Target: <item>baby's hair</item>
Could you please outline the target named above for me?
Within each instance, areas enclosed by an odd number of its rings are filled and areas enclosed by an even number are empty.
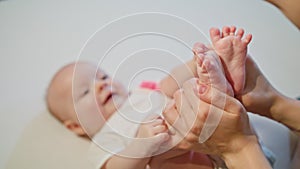
[[[63,71],[71,66],[73,66],[77,63],[76,62],[73,62],[69,63],[65,65],[56,72],[52,78],[46,90],[46,93],[44,99],[45,97],[46,107],[50,114],[54,116],[55,118],[61,122],[63,122],[62,116],[61,118],[59,115],[61,113],[56,112],[53,108],[50,103],[50,94],[49,94],[51,91],[51,87],[52,87],[54,82],[60,73],[63,72]]]

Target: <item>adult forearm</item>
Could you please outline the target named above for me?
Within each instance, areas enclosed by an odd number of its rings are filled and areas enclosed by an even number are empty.
[[[280,94],[278,94],[274,104],[271,109],[271,114],[273,119],[281,123],[282,123],[294,131],[300,133],[300,101],[295,99],[289,98]]]
[[[281,10],[286,17],[299,29],[300,29],[300,4],[299,6],[300,0],[266,0],[268,2],[274,5],[280,10]]]
[[[248,56],[246,63],[246,83],[243,95],[237,96],[242,103],[245,107],[247,111],[262,115],[284,124],[295,131],[300,131],[300,101],[286,97],[275,89],[262,73],[259,68],[251,57],[252,56]]]
[[[263,153],[259,144],[257,140],[258,139],[254,137],[247,139],[248,144],[244,145],[243,147],[240,151],[232,152],[224,154],[223,155],[222,157],[226,164],[229,169],[241,169],[239,168],[248,169],[258,169],[256,168],[265,169],[270,169],[272,168]]]

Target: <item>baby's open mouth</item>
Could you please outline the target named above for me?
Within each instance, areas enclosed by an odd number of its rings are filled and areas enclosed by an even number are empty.
[[[109,96],[108,94],[103,103],[104,106],[108,101],[110,101],[111,100],[113,95],[114,95],[114,93],[110,93]]]

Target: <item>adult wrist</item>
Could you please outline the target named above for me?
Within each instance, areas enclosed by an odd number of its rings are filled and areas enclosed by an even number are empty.
[[[254,135],[252,136],[248,136],[239,141],[235,142],[236,146],[232,148],[231,147],[232,151],[226,152],[222,154],[222,158],[225,162],[227,167],[230,169],[237,169],[241,168],[254,169],[260,168],[265,169],[271,169],[271,167],[269,163],[265,157],[258,141],[257,137]]]
[[[268,105],[266,110],[263,109],[259,111],[261,112],[255,112],[262,115],[263,115],[267,117],[275,120],[279,118],[280,118],[281,114],[279,113],[281,108],[280,108],[282,103],[283,95],[276,90],[273,86],[269,84],[267,88],[265,90],[265,94],[264,92],[265,97],[264,99],[265,103],[262,103]],[[264,111],[266,112],[263,112]]]
[[[298,100],[287,97],[279,93],[273,106],[271,111],[272,117],[275,120],[285,125],[291,129],[292,130],[298,132],[300,132],[300,126],[299,122],[300,116],[300,101]]]
[[[272,119],[279,122],[283,120],[283,116],[282,116],[287,103],[287,98],[278,92],[275,92],[275,94],[273,94],[273,100],[274,100],[272,105],[270,109],[270,114]]]

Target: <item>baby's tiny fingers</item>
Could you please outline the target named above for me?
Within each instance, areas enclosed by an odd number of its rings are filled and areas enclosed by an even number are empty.
[[[155,141],[153,142],[160,144],[168,140],[170,137],[168,133],[161,133],[157,134],[155,137],[154,135],[154,139]]]
[[[159,118],[156,119],[151,122],[151,126],[155,127],[156,126],[161,125],[165,123],[163,119]]]
[[[160,133],[168,132],[168,129],[166,125],[158,125],[154,127],[153,130],[154,135],[156,135]]]

